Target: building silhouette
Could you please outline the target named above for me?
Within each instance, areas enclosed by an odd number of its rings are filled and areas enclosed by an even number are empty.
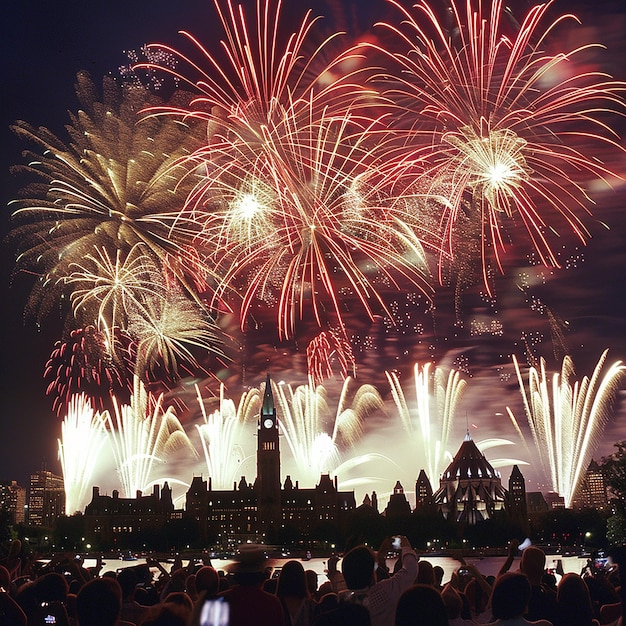
[[[392,519],[405,516],[411,514],[411,508],[404,492],[403,487],[399,481],[397,481],[394,487],[393,492],[390,496],[388,504],[385,510],[384,514],[387,519]]]
[[[430,481],[424,469],[421,469],[416,482],[415,490],[416,504],[416,509],[424,507],[430,507],[434,504],[433,491]]]
[[[83,518],[86,536],[101,546],[114,546],[120,548],[128,547],[135,544],[140,540],[160,531],[171,518],[174,513],[171,489],[166,481],[161,489],[158,485],[154,485],[152,493],[144,496],[141,491],[137,492],[136,498],[120,498],[117,490],[113,491],[111,496],[107,495],[101,495],[98,486],[93,487],[91,502],[86,507]]]
[[[269,373],[266,378],[263,402],[257,428],[257,474],[254,492],[256,496],[258,513],[257,522],[257,530],[270,534],[276,531],[281,525],[281,497],[279,429]]]
[[[262,406],[257,427],[257,475],[254,483],[249,483],[243,475],[231,490],[213,490],[211,478],[194,477],[186,496],[185,515],[197,522],[201,542],[224,546],[228,543],[236,544],[247,541],[267,540],[273,542],[283,539],[294,539],[298,537],[305,540],[326,534],[333,528],[346,527],[349,513],[356,508],[354,491],[339,491],[337,481],[328,474],[321,475],[318,484],[312,488],[303,488],[288,475],[282,484],[280,478],[280,447],[278,422],[269,374],[266,379]]]
[[[453,460],[440,477],[440,486],[433,496],[435,505],[445,518],[457,522],[473,524],[492,518],[497,511],[504,510],[507,497],[506,489],[502,486],[500,474],[491,465],[477,447],[468,432]]]
[[[21,486],[15,481],[0,481],[0,510],[7,515],[7,521],[11,524],[20,524],[26,521],[25,517],[27,497],[27,489]]]
[[[26,523],[32,526],[52,527],[56,519],[65,513],[65,496],[64,481],[62,477],[58,476],[47,470],[39,470],[30,475],[29,487],[27,497],[27,510]]]
[[[521,520],[526,520],[528,516],[528,511],[526,493],[525,480],[517,464],[514,465],[509,478],[508,489],[509,498],[508,503],[508,508],[512,517],[516,517]]]
[[[592,508],[598,510],[605,510],[608,505],[607,487],[606,480],[601,468],[596,461],[591,460],[580,487],[577,491],[574,503],[574,508]]]

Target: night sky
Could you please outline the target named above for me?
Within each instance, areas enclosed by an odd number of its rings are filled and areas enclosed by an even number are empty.
[[[453,299],[445,289],[437,292],[434,315],[424,310],[409,314],[397,329],[390,330],[382,320],[354,324],[358,381],[376,384],[387,401],[389,396],[382,370],[395,368],[407,382],[406,395],[411,396],[411,363],[433,358],[439,366],[459,368],[469,383],[449,445],[454,453],[468,427],[476,440],[494,437],[517,438],[503,411],[510,405],[521,423],[525,421],[511,359],[513,352],[525,364],[529,344],[536,358],[545,357],[549,371],[557,370],[546,307],[550,310],[576,366],[578,378],[591,373],[603,350],[609,348],[608,363],[626,359],[626,184],[617,180],[613,191],[591,186],[589,190],[596,205],[586,223],[593,237],[586,247],[570,236],[563,237],[562,270],[529,268],[522,257],[507,260],[506,276],[498,280],[497,304],[490,308],[474,293],[463,299],[463,328],[456,323]],[[18,119],[46,127],[62,138],[68,111],[78,107],[73,87],[77,71],[88,70],[97,86],[108,72],[117,76],[119,66],[129,62],[123,51],[137,49],[149,42],[179,43],[177,31],[185,28],[204,40],[210,37],[213,14],[210,0],[144,0],[95,2],[68,1],[56,2],[12,2],[3,11],[2,39],[4,66],[2,105],[3,148],[2,158],[2,233],[6,233],[9,211],[5,204],[18,193],[18,182],[7,173],[10,165],[20,161],[21,144],[7,128]],[[15,479],[25,484],[28,474],[45,464],[47,468],[60,473],[56,452],[61,421],[51,411],[51,399],[45,396],[42,375],[45,363],[62,329],[61,321],[51,317],[40,331],[23,314],[27,281],[20,277],[11,286],[12,250],[2,245],[2,371],[0,377],[0,480]],[[233,396],[246,385],[261,385],[268,367],[274,376],[299,385],[306,382],[302,345],[277,343],[266,325],[244,339],[247,356],[245,380],[236,363],[229,377]],[[585,27],[580,37],[605,43],[609,50],[592,58],[591,63],[625,80],[626,13],[619,2],[590,2],[578,11]],[[385,10],[382,0],[344,2],[329,0],[315,4],[338,30],[350,24],[358,38]],[[392,456],[402,434],[396,418],[380,416],[368,423],[359,453],[376,449]],[[595,457],[610,453],[614,442],[626,437],[626,403],[621,400]],[[507,456],[533,462],[520,445],[487,456]],[[503,328],[501,336],[469,332],[494,320]],[[610,165],[624,177],[626,173],[626,158],[622,155]],[[534,283],[525,293],[519,289],[522,275]],[[409,331],[418,320],[425,330],[418,338]],[[555,3],[559,11],[571,10],[571,3]],[[626,135],[626,123],[615,129]],[[507,479],[511,469],[503,468],[503,478]],[[398,307],[407,305],[398,298]],[[302,4],[286,0],[287,5]]]

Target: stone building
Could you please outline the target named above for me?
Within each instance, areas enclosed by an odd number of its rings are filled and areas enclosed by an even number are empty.
[[[312,488],[302,488],[287,475],[282,485],[280,478],[280,452],[279,429],[269,374],[266,381],[262,406],[257,427],[257,475],[254,483],[249,483],[244,476],[233,486],[233,490],[213,490],[210,478],[194,477],[186,496],[186,515],[194,519],[198,525],[201,541],[224,546],[229,543],[264,540],[272,542],[284,538],[299,538],[304,540],[325,534],[325,530],[343,527],[347,522],[349,512],[356,508],[354,491],[343,492],[338,490],[337,479],[332,479],[327,473],[321,476],[318,484]]]
[[[166,481],[161,489],[158,485],[154,485],[152,493],[147,495],[137,492],[136,498],[120,498],[117,489],[110,495],[101,495],[98,486],[93,487],[92,500],[86,507],[83,518],[85,536],[98,545],[122,548],[136,545],[142,537],[149,538],[161,531],[174,513],[171,489]]]
[[[501,485],[501,475],[489,464],[468,433],[451,463],[441,475],[439,488],[433,495],[434,503],[446,519],[472,524],[492,518],[494,513],[504,509],[507,495],[506,489]]]

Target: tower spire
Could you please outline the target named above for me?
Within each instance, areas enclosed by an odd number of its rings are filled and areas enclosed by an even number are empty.
[[[271,415],[275,414],[275,407],[272,389],[269,371],[268,371],[266,379],[263,402],[262,407],[262,415]]]

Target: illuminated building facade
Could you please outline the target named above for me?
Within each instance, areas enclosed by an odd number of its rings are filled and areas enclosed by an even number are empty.
[[[149,540],[151,536],[160,531],[171,518],[174,512],[171,488],[166,481],[161,489],[158,485],[154,485],[152,493],[147,495],[138,492],[136,498],[120,498],[117,489],[110,495],[101,495],[98,487],[93,487],[92,500],[87,506],[84,513],[85,533],[96,545],[123,548],[135,545],[143,539]]]
[[[495,512],[504,510],[507,497],[506,489],[502,486],[500,473],[495,470],[480,451],[468,433],[453,460],[440,477],[440,485],[433,497],[435,505],[446,519],[473,524],[492,518]]]
[[[349,513],[356,508],[354,491],[342,492],[338,490],[337,479],[332,480],[329,474],[322,475],[316,487],[303,489],[287,475],[282,486],[280,479],[280,460],[279,429],[270,381],[268,376],[257,429],[257,476],[254,484],[248,483],[244,476],[234,485],[232,491],[212,490],[211,479],[205,480],[195,476],[186,495],[186,515],[195,520],[198,525],[201,541],[225,546],[228,542],[236,544],[249,540],[271,540],[299,538],[306,539],[326,534],[325,530],[344,527]]]
[[[25,487],[18,485],[16,481],[0,481],[0,510],[7,515],[7,521],[12,524],[19,524],[25,522],[26,501],[27,491]]]
[[[27,514],[26,523],[32,526],[52,527],[56,519],[65,513],[65,491],[63,478],[47,470],[40,470],[31,474],[27,498]]]
[[[574,501],[575,508],[592,508],[598,510],[603,510],[607,508],[608,503],[606,479],[598,463],[592,460],[589,465],[579,490]]]

